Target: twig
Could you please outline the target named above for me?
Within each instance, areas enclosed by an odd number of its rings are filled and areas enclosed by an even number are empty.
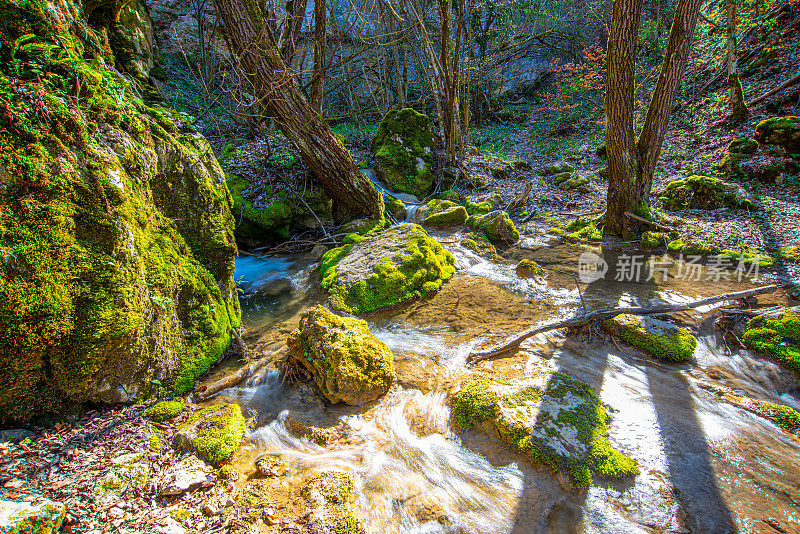
[[[594,321],[605,320],[622,314],[643,315],[651,315],[668,313],[693,309],[706,305],[729,300],[734,300],[760,294],[768,293],[777,289],[778,285],[769,285],[745,291],[724,294],[683,304],[668,304],[649,307],[621,307],[600,309],[584,315],[529,329],[503,344],[481,351],[477,351],[470,354],[466,361],[470,364],[503,354],[518,348],[523,341],[540,333],[562,328],[582,326]]]
[[[791,78],[776,88],[766,92],[760,96],[747,102],[746,105],[749,107],[756,104],[773,95],[784,89],[793,85],[800,82],[800,71]]]
[[[677,231],[676,229],[660,223],[643,218],[628,211],[626,211],[625,216],[652,226],[657,228],[663,230],[670,232]]]
[[[575,281],[576,285],[584,312],[584,316],[587,315],[587,310],[580,287],[578,278],[577,274],[573,273],[573,277]]]

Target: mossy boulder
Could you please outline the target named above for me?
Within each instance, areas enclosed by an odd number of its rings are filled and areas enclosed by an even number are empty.
[[[85,20],[83,6],[67,1],[53,4],[2,2],[5,23],[0,30],[0,222],[0,416],[0,424],[47,414],[63,415],[83,404],[133,402],[153,393],[186,391],[221,355],[230,342],[231,330],[241,322],[233,275],[235,248],[230,196],[222,172],[207,141],[192,129],[186,117],[166,108],[148,106],[139,98],[141,84],[103,65],[114,64],[113,47],[97,36],[107,35],[115,21],[100,17]],[[107,13],[116,14],[121,3],[111,3]],[[34,106],[25,95],[40,94]],[[80,90],[80,107],[71,95]]]
[[[534,173],[540,176],[551,176],[564,173],[571,173],[573,170],[573,166],[565,162],[558,162],[534,170]]]
[[[453,255],[447,251],[419,225],[404,223],[371,235],[367,239],[330,250],[323,256],[320,266],[321,287],[330,293],[330,301],[334,308],[356,314],[363,313],[403,303],[437,290],[455,272]]]
[[[628,344],[638,348],[657,358],[674,361],[685,361],[692,358],[697,344],[696,338],[685,329],[676,326],[671,323],[653,317],[622,314],[603,322],[605,328]]]
[[[566,191],[574,191],[585,194],[595,191],[595,188],[591,185],[588,177],[579,175],[571,175],[565,180],[560,182],[559,188]]]
[[[323,395],[332,403],[342,402],[353,405],[360,405],[378,399],[386,393],[396,377],[392,354],[388,346],[371,334],[365,320],[338,316],[326,308],[319,306],[304,313],[300,321],[299,328],[289,335],[288,344],[292,357],[299,362],[310,372]]]
[[[601,223],[601,219],[591,219],[580,217],[570,221],[564,225],[565,237],[572,241],[597,241],[602,240],[603,236],[602,230],[597,225]]]
[[[724,207],[739,207],[752,210],[756,207],[749,195],[741,186],[725,182],[717,178],[697,175],[692,175],[685,178],[671,182],[667,186],[662,199],[666,208],[673,211],[677,211],[685,209],[716,209]]]
[[[467,197],[465,201],[465,207],[469,215],[480,215],[487,214],[497,209],[502,203],[502,198],[498,193],[478,199],[474,199],[470,196]]]
[[[729,153],[724,155],[720,163],[720,170],[725,173],[742,178],[751,179],[769,183],[775,182],[782,173],[795,173],[800,166],[793,160],[778,156],[761,154],[754,155],[739,153]]]
[[[312,182],[301,190],[302,201],[287,189],[275,189],[270,185],[255,187],[247,180],[238,176],[228,174],[226,179],[233,201],[231,208],[236,223],[235,230],[236,237],[242,242],[252,246],[286,240],[293,233],[310,229],[318,229],[320,220],[323,224],[332,224],[333,220],[332,212],[333,202],[322,187]]]
[[[796,373],[800,373],[800,309],[796,308],[777,314],[757,316],[750,320],[741,341],[748,347],[768,355],[772,357]]]
[[[464,429],[477,425],[490,425],[504,442],[525,455],[535,464],[543,464],[558,472],[565,470],[576,487],[586,487],[591,483],[593,472],[612,479],[638,474],[636,462],[613,447],[609,440],[608,429],[608,415],[600,399],[592,388],[562,373],[550,372],[511,381],[497,380],[486,377],[476,377],[466,383],[452,399],[452,414],[457,427]]]
[[[212,464],[217,464],[230,458],[240,446],[246,434],[246,423],[240,407],[235,404],[226,403],[213,405],[195,412],[186,423],[178,427],[174,439],[176,446],[193,450],[203,459]]]
[[[435,146],[432,123],[429,117],[410,108],[393,110],[385,115],[372,142],[372,151],[374,155],[374,164],[376,175],[394,190],[409,193],[421,198],[427,196],[434,182],[433,161],[433,153]]]
[[[497,258],[498,255],[495,246],[481,233],[471,232],[463,236],[461,243],[462,246],[483,257],[492,259]]]
[[[403,201],[397,198],[384,195],[385,207],[385,212],[395,220],[399,222],[405,220],[408,213],[407,208]]]
[[[761,121],[756,127],[756,138],[760,143],[770,145],[777,145],[782,147],[790,154],[800,154],[800,117],[790,116],[776,117]]]
[[[728,152],[753,155],[757,152],[759,146],[757,140],[750,138],[745,138],[741,139],[735,139],[730,142],[727,147]]]
[[[664,247],[672,240],[668,234],[660,232],[645,231],[641,237],[641,248],[644,250],[648,250],[661,247]]]
[[[487,238],[493,242],[501,242],[509,244],[519,241],[520,235],[513,222],[506,211],[497,210],[480,216],[471,216],[466,222],[467,226],[483,231]]]
[[[545,269],[535,261],[527,259],[524,259],[520,261],[515,270],[517,275],[522,278],[533,278],[545,274]]]
[[[425,218],[423,219],[422,224],[427,226],[444,227],[454,226],[464,224],[469,216],[464,206],[459,205],[452,201],[446,200],[432,199],[426,206]]]
[[[354,482],[352,474],[339,471],[326,471],[310,479],[300,491],[309,514],[304,531],[317,534],[364,534],[364,529],[349,509]]]
[[[4,500],[0,500],[0,531],[4,534],[55,534],[60,531],[61,526],[66,516],[66,506],[62,503],[39,497],[30,502],[20,502]]]

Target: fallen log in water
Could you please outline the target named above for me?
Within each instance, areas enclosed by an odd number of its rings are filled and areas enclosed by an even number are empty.
[[[237,385],[242,382],[273,361],[273,356],[267,356],[243,366],[236,372],[217,381],[203,390],[195,394],[197,400],[202,401],[206,400],[223,390]]]
[[[622,314],[643,315],[654,315],[694,309],[699,307],[724,301],[735,300],[761,294],[772,292],[778,289],[778,285],[769,285],[744,291],[724,294],[719,295],[682,304],[666,304],[647,307],[626,307],[604,308],[576,317],[532,328],[521,333],[503,344],[480,351],[472,352],[467,358],[467,363],[471,364],[507,353],[518,348],[522,342],[538,334],[558,329],[564,328],[584,326],[594,321],[602,321]]]

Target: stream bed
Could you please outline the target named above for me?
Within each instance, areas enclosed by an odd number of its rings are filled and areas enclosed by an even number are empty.
[[[689,282],[674,276],[661,283],[626,284],[602,280],[576,288],[574,273],[584,246],[568,244],[550,246],[533,240],[490,262],[459,246],[459,235],[434,234],[456,257],[457,274],[436,294],[400,308],[365,316],[372,333],[392,348],[399,381],[383,399],[364,407],[329,405],[309,385],[284,384],[275,368],[262,373],[243,386],[227,390],[220,396],[237,401],[256,422],[247,446],[234,459],[245,473],[257,457],[268,454],[279,457],[290,469],[282,484],[297,486],[314,474],[335,468],[355,475],[353,512],[368,533],[523,533],[800,532],[800,442],[769,421],[721,400],[708,385],[727,386],[739,394],[798,407],[797,384],[792,375],[764,357],[725,344],[706,308],[676,316],[699,338],[694,361],[685,365],[658,361],[596,334],[552,332],[531,338],[515,356],[466,365],[466,356],[475,347],[542,323],[571,315],[584,304],[589,309],[617,305],[679,302],[752,287],[752,281]],[[466,378],[479,371],[506,378],[530,375],[543,370],[559,370],[593,387],[609,410],[609,436],[614,447],[637,460],[640,472],[634,479],[610,482],[597,477],[588,491],[576,491],[560,481],[549,469],[534,465],[484,430],[456,432],[450,423],[448,394]],[[278,350],[304,310],[323,301],[311,260],[300,257],[272,258],[238,258],[235,276],[242,289],[243,316],[251,343]],[[293,435],[286,427],[288,417],[320,427],[346,429],[346,437],[321,446]],[[522,258],[534,259],[549,271],[545,278],[521,279],[515,274],[515,262]]]

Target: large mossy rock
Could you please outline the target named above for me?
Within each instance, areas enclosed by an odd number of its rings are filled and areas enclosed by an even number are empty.
[[[511,244],[519,241],[520,235],[513,222],[506,211],[497,210],[480,216],[471,216],[466,222],[467,226],[483,231],[486,236],[490,241]]]
[[[195,412],[186,423],[182,424],[177,430],[173,440],[177,446],[193,450],[202,458],[211,464],[217,464],[230,458],[240,446],[246,434],[246,423],[240,407],[235,404],[216,404]]]
[[[52,4],[0,0],[5,22],[0,29],[0,287],[0,424],[50,413],[61,414],[82,404],[131,402],[163,388],[176,393],[184,391],[220,357],[241,317],[233,279],[235,245],[229,195],[221,170],[207,141],[189,127],[180,114],[164,108],[147,107],[138,97],[140,86],[104,65],[114,63],[113,49],[99,38],[115,21],[99,18],[90,24],[80,16],[85,7],[68,1]],[[80,90],[80,106],[75,106],[74,91]]]
[[[749,195],[741,186],[725,182],[717,178],[697,175],[692,175],[685,178],[671,182],[667,186],[662,199],[666,208],[673,211],[677,211],[685,209],[704,209],[709,210],[727,207],[738,207],[752,210],[756,207]]]
[[[443,281],[447,280],[455,271],[453,254],[444,250],[439,242],[429,236],[423,228],[416,224],[404,223],[392,227],[379,233],[370,234],[366,239],[330,250],[323,256],[320,266],[321,287],[329,292],[331,304],[337,309],[356,314],[363,313],[403,303],[439,289]]]
[[[777,314],[757,316],[750,320],[742,338],[743,343],[750,348],[769,355],[796,373],[800,373],[800,307]]]
[[[41,498],[39,498],[33,502],[20,502],[0,500],[0,531],[4,534],[55,534],[59,532],[66,515],[66,509],[65,504]]]
[[[399,110],[392,110],[384,117],[372,142],[372,148],[375,158],[375,174],[394,190],[412,194],[420,198],[427,196],[434,182],[433,163],[433,152],[435,148],[432,123],[429,117],[410,108]]]
[[[312,375],[323,395],[332,403],[343,402],[352,405],[359,405],[378,399],[386,393],[396,377],[392,354],[388,346],[371,334],[365,320],[338,316],[326,308],[319,306],[304,313],[300,321],[299,328],[290,334],[287,343],[293,358],[300,362]]]
[[[603,326],[628,344],[636,347],[657,358],[674,361],[685,361],[692,358],[697,344],[696,338],[685,329],[654,317],[623,314],[604,321]]]
[[[608,415],[600,399],[591,387],[577,381],[562,373],[550,372],[511,381],[477,377],[466,383],[454,397],[452,403],[452,412],[456,425],[463,429],[487,423],[493,427],[504,442],[530,458],[533,463],[546,465],[558,472],[565,469],[571,476],[572,482],[576,487],[587,487],[591,482],[593,472],[606,477],[623,477],[636,474],[639,470],[634,460],[616,450],[608,440]]]
[[[299,193],[302,197],[302,201],[287,189],[274,189],[269,185],[259,189],[259,199],[254,201],[249,198],[251,186],[249,180],[233,175],[227,175],[227,184],[232,196],[233,204],[231,209],[236,223],[235,233],[238,240],[251,246],[286,240],[294,232],[319,228],[319,222],[329,225],[333,223],[333,202],[324,189],[315,184],[309,184]]]
[[[800,154],[800,117],[790,116],[776,117],[761,121],[756,127],[756,139],[762,144],[782,146],[789,154]]]
[[[465,223],[469,216],[465,207],[448,200],[431,199],[426,205],[419,208],[416,214],[416,219],[421,221],[422,225],[437,227],[448,227],[460,225]]]

